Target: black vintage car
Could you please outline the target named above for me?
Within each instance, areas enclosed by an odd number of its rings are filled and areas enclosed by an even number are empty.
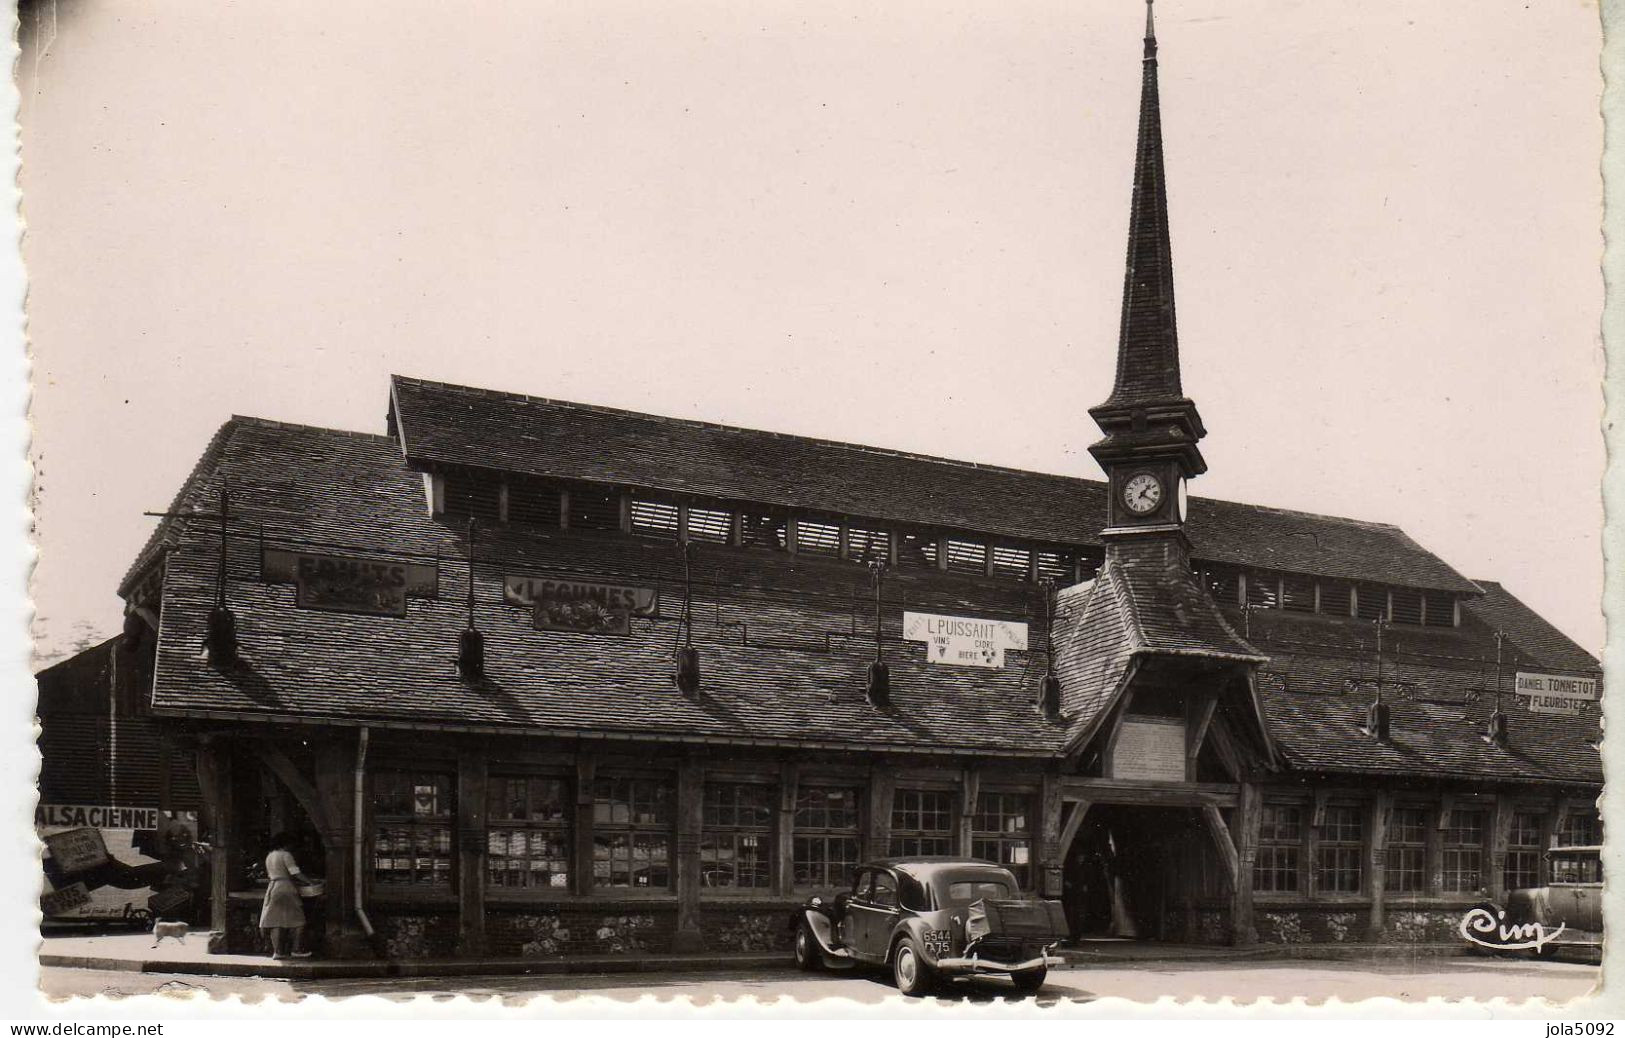
[[[1022,896],[1010,870],[987,861],[950,857],[912,857],[876,860],[857,867],[851,888],[828,900],[815,896],[792,914],[797,965],[803,969],[843,969],[862,964],[890,967],[900,992],[913,996],[925,994],[940,980],[986,974],[1007,974],[1018,989],[1034,992],[1043,985],[1049,967],[1064,962],[1051,951],[1066,934],[1066,925],[1061,903]]]

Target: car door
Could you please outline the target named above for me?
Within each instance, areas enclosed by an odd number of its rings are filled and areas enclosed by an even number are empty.
[[[852,951],[855,957],[872,962],[883,961],[885,954],[885,939],[889,932],[889,924],[896,907],[896,881],[887,871],[879,869],[869,869],[861,876],[855,894],[849,906],[848,917],[853,923],[853,938]]]

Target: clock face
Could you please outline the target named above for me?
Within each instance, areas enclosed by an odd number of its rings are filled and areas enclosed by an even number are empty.
[[[1161,481],[1152,473],[1139,473],[1130,478],[1123,486],[1122,499],[1129,511],[1137,515],[1144,515],[1156,510],[1163,501],[1164,491]]]

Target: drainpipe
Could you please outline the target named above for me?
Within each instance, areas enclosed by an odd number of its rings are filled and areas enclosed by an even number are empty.
[[[366,758],[370,731],[366,726],[360,727],[354,776],[353,851],[353,895],[356,915],[365,935],[370,939],[374,934],[374,929],[364,907],[364,875],[363,871],[364,833],[362,824]]]

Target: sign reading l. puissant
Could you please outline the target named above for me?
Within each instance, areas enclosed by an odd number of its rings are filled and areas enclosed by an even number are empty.
[[[575,580],[509,575],[504,578],[504,596],[509,603],[531,608],[536,629],[605,634],[628,634],[631,616],[653,616],[658,614],[659,602],[658,590],[652,588],[586,580]]]
[[[930,663],[996,669],[1004,666],[1004,652],[1009,649],[1026,650],[1028,642],[1028,629],[1026,623],[911,612],[904,612],[903,636],[906,640],[926,642],[927,658]]]
[[[299,608],[383,616],[405,616],[407,597],[435,597],[438,592],[438,570],[435,566],[395,561],[319,554],[279,549],[267,549],[263,555],[262,574],[267,582],[296,584],[296,604]]]
[[[1583,713],[1587,705],[1597,699],[1597,681],[1591,678],[1535,673],[1517,672],[1515,684],[1515,693],[1531,711],[1548,714],[1577,715]]]

